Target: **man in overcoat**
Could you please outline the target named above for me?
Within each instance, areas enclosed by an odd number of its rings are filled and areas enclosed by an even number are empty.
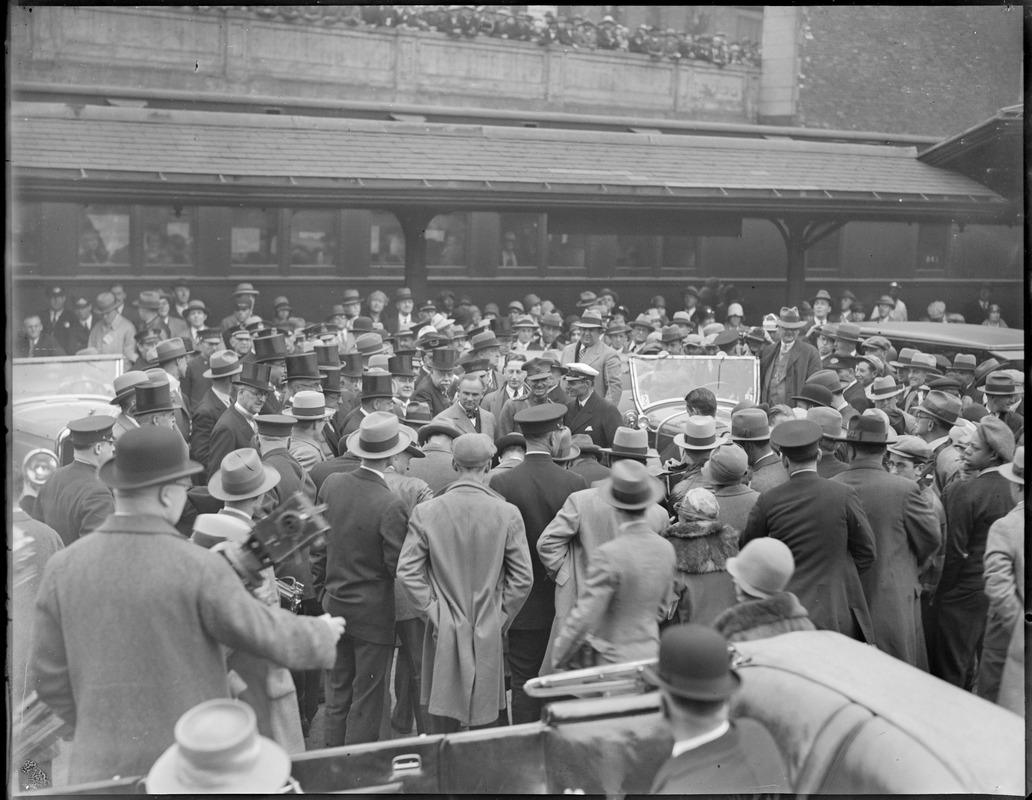
[[[580,320],[573,325],[581,330],[581,339],[566,346],[561,353],[560,360],[562,365],[579,364],[586,364],[594,369],[593,384],[594,392],[616,406],[621,400],[623,385],[623,369],[618,352],[603,341],[604,326],[601,313],[597,309],[589,308],[582,315]],[[607,442],[599,445],[608,446]]]
[[[362,458],[362,465],[352,472],[331,474],[324,481],[318,495],[319,502],[327,504],[326,518],[332,528],[322,546],[311,548],[313,582],[324,609],[348,619],[348,630],[338,643],[337,663],[326,675],[326,747],[374,742],[378,740],[384,707],[384,695],[395,643],[394,577],[407,526],[407,514],[404,504],[388,487],[383,474],[394,456],[407,448],[412,440],[411,433],[390,412],[375,412],[362,420],[361,426],[347,441],[347,451]]]
[[[788,481],[788,475],[778,454],[774,453],[770,445],[771,432],[767,415],[762,408],[745,408],[733,413],[731,424],[731,441],[742,448],[746,453],[750,470],[747,481],[749,488],[761,494],[765,491]]]
[[[847,446],[851,452],[850,467],[832,479],[854,489],[867,514],[876,543],[877,557],[873,566],[861,575],[861,582],[874,625],[876,647],[920,669],[927,670],[928,664],[920,607],[921,584],[919,578],[920,569],[929,557],[936,552],[941,542],[938,519],[930,499],[915,482],[886,471],[882,465],[888,438],[888,429],[882,420],[870,417],[859,417],[846,435]]]
[[[801,330],[808,324],[795,308],[782,307],[777,324],[780,334],[780,341],[763,347],[760,354],[760,394],[762,401],[771,406],[788,402],[791,397],[799,395],[808,377],[821,368],[820,359],[817,350],[802,339]]]
[[[530,595],[509,630],[509,661],[511,676],[513,724],[535,721],[540,718],[541,702],[528,696],[522,689],[526,681],[538,675],[544,658],[555,613],[553,587],[537,554],[537,542],[542,532],[573,492],[587,488],[587,482],[580,476],[555,464],[551,459],[558,451],[561,436],[560,429],[565,407],[555,404],[531,407],[522,411],[514,418],[527,442],[527,452],[523,463],[511,470],[491,476],[490,487],[519,509],[523,520],[535,579]]]
[[[194,408],[191,418],[191,431],[189,443],[191,458],[204,465],[208,464],[213,430],[219,419],[232,403],[232,381],[234,376],[241,374],[243,367],[235,353],[229,350],[222,350],[211,355],[208,368],[203,374],[207,380],[209,387]]]
[[[45,567],[37,596],[33,666],[39,696],[74,732],[68,779],[71,784],[145,774],[160,754],[174,743],[174,727],[182,714],[202,701],[230,696],[225,649],[243,650],[291,668],[331,667],[344,620],[300,618],[254,599],[224,557],[195,545],[172,527],[182,513],[191,476],[203,468],[189,459],[186,445],[175,430],[150,426],[127,432],[121,439],[115,457],[100,468],[98,477],[114,491],[115,511],[95,533],[52,557]],[[98,580],[103,575],[132,575],[132,580]]]
[[[463,434],[453,443],[453,460],[460,477],[439,496],[414,508],[398,566],[398,581],[428,625],[423,656],[423,691],[431,717],[433,732],[449,733],[463,726],[471,728],[493,726],[503,717],[506,704],[502,636],[530,593],[533,578],[523,521],[519,511],[486,486],[495,446],[485,434]]]
[[[740,541],[742,547],[755,538],[769,535],[786,543],[791,550],[797,569],[786,590],[796,594],[817,628],[837,631],[862,641],[875,642],[874,631],[859,575],[871,568],[876,558],[876,544],[867,516],[855,492],[850,488],[819,477],[816,472],[822,428],[806,419],[782,422],[771,432],[771,441],[780,448],[782,461],[790,477],[788,482],[763,492],[750,514]]]
[[[257,430],[253,417],[259,413],[267,398],[274,390],[270,382],[271,366],[245,361],[241,372],[231,382],[238,388],[235,402],[226,409],[215,424],[211,435],[207,475],[213,475],[217,472],[223,457],[231,451],[245,447],[253,447],[252,443]]]

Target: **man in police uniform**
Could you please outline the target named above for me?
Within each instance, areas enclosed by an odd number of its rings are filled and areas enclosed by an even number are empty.
[[[56,531],[67,547],[81,536],[94,531],[114,510],[111,491],[97,479],[97,469],[114,456],[114,439],[111,433],[115,418],[104,416],[92,416],[71,421],[68,426],[74,451],[74,461],[56,471],[40,490],[36,500],[33,516]]]

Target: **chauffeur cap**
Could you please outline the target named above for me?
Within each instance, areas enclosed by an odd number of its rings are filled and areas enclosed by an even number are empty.
[[[98,478],[108,486],[117,489],[135,489],[161,485],[201,472],[204,468],[201,464],[190,460],[186,443],[179,431],[164,427],[147,426],[127,431],[120,439],[114,457],[98,469]]]
[[[259,415],[254,417],[258,434],[262,436],[285,438],[289,436],[293,427],[297,424],[298,420],[293,416],[282,414],[269,414],[265,415]]]
[[[556,403],[546,403],[526,408],[516,413],[514,420],[522,433],[527,436],[546,434],[561,427],[561,422],[567,411],[566,406]]]
[[[96,415],[74,420],[68,423],[68,429],[73,447],[85,448],[102,441],[114,441],[111,432],[115,421],[115,417]]]
[[[644,667],[644,677],[651,684],[662,688],[675,696],[704,701],[715,701],[728,699],[740,685],[741,679],[731,668],[727,640],[713,628],[694,623],[668,627],[661,635],[658,660],[655,667],[650,666]]]

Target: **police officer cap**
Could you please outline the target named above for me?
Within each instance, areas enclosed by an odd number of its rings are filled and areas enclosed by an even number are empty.
[[[566,406],[556,403],[547,403],[524,409],[515,415],[514,420],[525,436],[545,434],[553,430],[558,430],[561,426],[562,420],[567,410]]]
[[[254,418],[256,423],[258,433],[263,436],[278,437],[284,437],[289,436],[292,428],[298,421],[295,417],[281,414],[271,414],[269,415],[259,415]]]
[[[115,421],[113,417],[97,415],[71,421],[68,425],[73,447],[87,447],[98,442],[112,440],[111,432]]]
[[[452,443],[452,453],[455,464],[464,468],[473,468],[489,464],[496,452],[496,448],[494,443],[488,435],[480,433],[466,433],[454,439]]]
[[[818,443],[824,434],[821,426],[815,422],[807,420],[792,420],[780,423],[771,431],[771,442],[788,455],[791,456],[806,457],[809,452],[816,453]]]
[[[582,363],[570,363],[566,365],[568,372],[568,378],[588,378],[593,379],[599,375],[599,371],[590,365]]]

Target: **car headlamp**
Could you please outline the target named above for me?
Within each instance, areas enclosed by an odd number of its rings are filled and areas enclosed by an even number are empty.
[[[46,449],[40,448],[28,452],[23,461],[22,470],[26,483],[37,490],[45,484],[58,468],[58,460],[54,453]]]

